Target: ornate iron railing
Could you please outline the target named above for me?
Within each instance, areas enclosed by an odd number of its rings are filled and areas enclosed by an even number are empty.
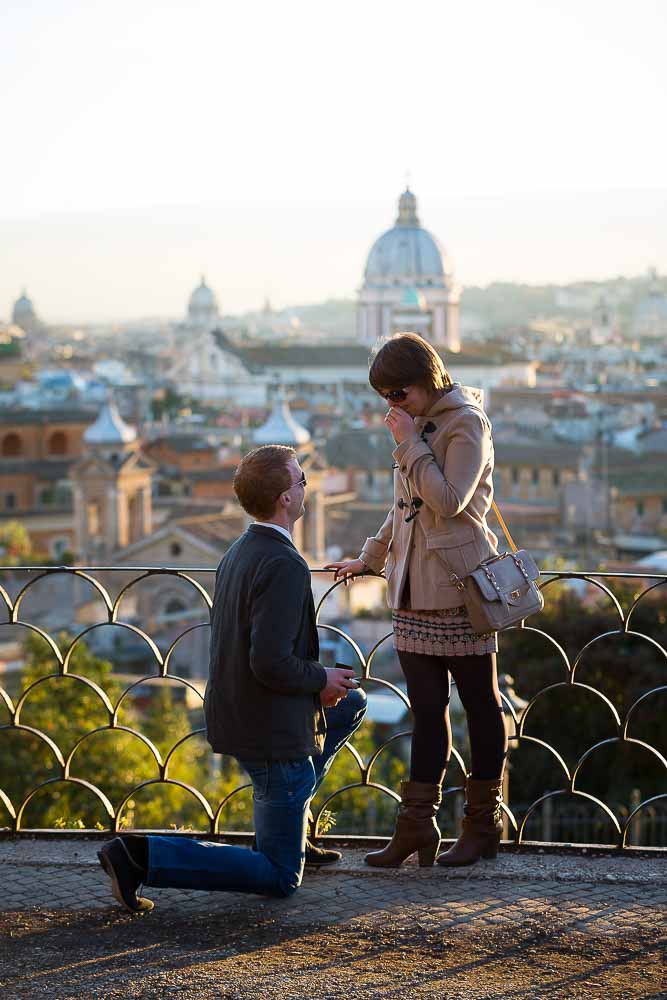
[[[210,834],[251,828],[249,785],[233,761],[212,756],[205,743],[201,711],[213,571],[209,568],[95,567],[19,567],[2,570],[0,640],[0,785],[0,827],[16,835],[47,827],[148,828],[185,827]],[[513,673],[502,692],[510,743],[504,808],[507,839],[517,844],[542,840],[667,848],[667,749],[661,712],[667,692],[666,576],[548,571],[542,574],[546,606],[543,616],[500,635],[500,669]],[[405,776],[409,731],[399,717],[410,709],[391,650],[390,621],[365,613],[366,638],[353,637],[359,621],[346,622],[344,609],[325,623],[327,603],[343,584],[333,584],[322,595],[317,608],[320,633],[357,667],[367,689],[394,701],[395,712],[363,725],[327,779],[324,796],[314,806],[316,830],[335,811],[339,836],[387,833],[393,817],[399,778]],[[441,824],[455,829],[468,757],[464,727],[459,719]],[[163,822],[142,821],[141,801],[157,796]],[[193,804],[197,815],[159,795],[168,788]],[[153,607],[154,588],[167,582],[175,593],[162,593],[162,614]],[[113,671],[88,655],[86,650],[112,658]],[[99,642],[102,630],[114,629],[114,642]],[[156,702],[151,692],[161,689],[169,696]],[[169,733],[175,719],[187,732]],[[108,739],[123,744],[103,752]],[[74,686],[62,701],[65,682]],[[175,697],[185,693],[190,709]],[[199,678],[190,669],[197,658]],[[143,589],[143,602],[133,597]]]

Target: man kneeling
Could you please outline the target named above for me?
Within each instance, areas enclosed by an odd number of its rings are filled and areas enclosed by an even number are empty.
[[[212,612],[209,676],[204,702],[208,740],[214,752],[233,755],[252,778],[256,850],[174,836],[121,834],[99,851],[100,862],[111,879],[113,895],[131,912],[152,909],[153,903],[137,894],[140,885],[249,892],[287,897],[301,884],[304,863],[324,864],[339,859],[340,853],[316,848],[306,839],[309,804],[340,748],[362,722],[367,704],[350,668],[326,668],[318,662],[319,646],[308,566],[291,541],[293,524],[303,515],[306,481],[293,448],[269,445],[245,455],[235,474],[234,490],[243,508],[256,520],[230,548],[218,566]]]

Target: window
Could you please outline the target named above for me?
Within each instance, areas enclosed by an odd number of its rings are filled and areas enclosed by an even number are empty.
[[[663,514],[667,514],[667,497],[663,497],[662,500],[661,504],[662,512]]]
[[[89,503],[87,506],[87,529],[89,537],[96,537],[99,533],[100,529],[99,516],[99,506],[95,503]]]
[[[514,466],[512,469],[512,481],[513,485],[518,485],[520,478],[520,470]]]
[[[61,537],[51,539],[50,546],[50,551],[53,558],[58,559],[62,558],[63,554],[69,550],[69,539]]]
[[[16,457],[22,454],[22,445],[21,440],[18,434],[13,432],[6,434],[2,440],[2,457]]]
[[[636,502],[636,514],[640,517],[644,516],[645,508],[644,501],[640,500]]]
[[[165,608],[165,614],[170,615],[182,615],[186,610],[186,606],[184,602],[178,598],[172,598],[167,601]]]
[[[40,489],[38,501],[41,506],[46,506],[54,503],[55,497],[55,492],[51,487]]]
[[[60,431],[56,431],[50,437],[48,443],[48,451],[50,455],[65,455],[67,452],[67,438],[64,432]]]
[[[552,482],[554,487],[559,487],[561,481],[560,474],[559,470],[552,470]]]
[[[14,493],[6,493],[4,497],[4,506],[6,510],[11,510],[15,509],[16,505],[16,497]]]
[[[53,492],[54,492],[53,503],[61,507],[70,505],[73,499],[71,486],[65,480],[57,484]]]
[[[539,469],[535,467],[532,471],[532,484],[534,485],[538,485],[539,483]]]

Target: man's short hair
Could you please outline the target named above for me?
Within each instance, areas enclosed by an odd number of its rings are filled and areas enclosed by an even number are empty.
[[[281,445],[266,445],[255,449],[245,455],[237,467],[233,483],[234,491],[243,509],[252,516],[260,520],[266,520],[274,516],[278,499],[281,493],[289,489],[291,482],[290,472],[287,467],[289,462],[298,458],[293,448]]]

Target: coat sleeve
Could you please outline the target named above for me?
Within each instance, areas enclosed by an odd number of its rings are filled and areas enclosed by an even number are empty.
[[[414,494],[422,499],[431,510],[442,517],[453,517],[462,512],[470,502],[491,454],[491,436],[490,425],[484,414],[471,408],[462,410],[458,418],[448,430],[448,439],[443,470],[439,467],[434,454],[428,444],[420,440],[411,439],[398,446],[393,453],[403,475],[408,478]]]
[[[305,567],[291,559],[278,558],[270,561],[264,567],[254,589],[250,611],[250,668],[260,683],[283,694],[319,693],[327,684],[326,670],[319,662],[299,657],[294,653],[302,626],[304,605],[308,598],[310,575]]]
[[[374,573],[381,573],[385,565],[388,547],[391,539],[393,524],[393,507],[388,513],[381,527],[375,536],[367,538],[361,551],[360,557],[367,567]]]

